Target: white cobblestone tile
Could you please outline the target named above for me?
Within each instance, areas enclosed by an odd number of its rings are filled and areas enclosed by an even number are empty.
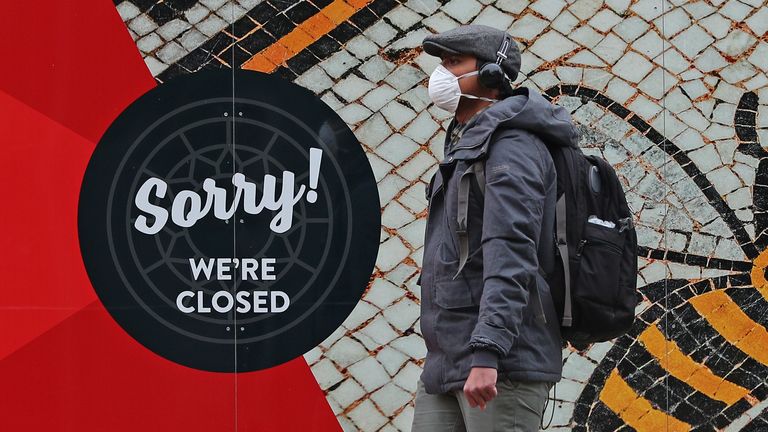
[[[665,44],[660,35],[654,31],[649,31],[632,44],[632,49],[642,54],[647,58],[651,59],[661,54],[661,53]]]
[[[397,236],[393,236],[380,245],[378,258],[377,261],[377,266],[383,271],[387,271],[393,268],[410,253],[409,249],[403,245],[402,241]]]
[[[609,64],[613,64],[624,55],[627,44],[619,38],[611,33],[604,38],[596,45],[592,51],[594,53]]]
[[[208,16],[211,12],[210,10],[201,4],[198,3],[191,8],[184,12],[184,16],[187,22],[194,25],[201,21]]]
[[[426,355],[426,347],[422,338],[418,335],[410,334],[410,335],[401,337],[393,341],[393,342],[389,345],[414,359],[423,359]]]
[[[116,8],[123,21],[125,22],[135,17],[141,13],[140,9],[133,4],[132,2],[128,1],[123,1],[117,5]]]
[[[357,35],[345,44],[345,49],[358,58],[363,60],[375,55],[378,51],[379,47],[374,43],[363,35]],[[371,60],[375,59],[384,60],[379,57],[375,57]]]
[[[423,20],[424,25],[436,33],[440,33],[451,29],[461,25],[455,21],[443,12],[439,12],[435,14],[430,16]]]
[[[339,366],[342,368],[350,366],[350,365],[368,357],[368,352],[361,344],[346,336],[344,336],[326,351],[326,356]],[[344,405],[342,401],[338,401]]]
[[[677,117],[684,123],[700,132],[704,132],[709,127],[710,123],[709,119],[708,119],[696,109],[689,109],[678,114]]]
[[[347,368],[351,374],[363,387],[368,392],[372,392],[385,384],[391,379],[382,365],[373,357],[368,357]]]
[[[412,214],[400,204],[396,201],[391,201],[384,209],[382,213],[382,224],[388,228],[397,229],[411,222],[415,218]]]
[[[419,317],[420,309],[420,305],[407,298],[404,298],[385,310],[383,311],[384,316],[391,325],[402,332],[410,328]]]
[[[150,53],[163,44],[163,40],[154,32],[150,33],[136,41],[136,45],[142,52],[146,53]]]
[[[595,69],[584,69],[584,75],[583,80],[584,84],[589,86],[589,87],[599,91],[603,91],[606,87],[613,75],[603,70]]]
[[[698,25],[695,24],[690,27],[676,36],[671,41],[675,47],[690,59],[694,59],[697,55],[711,44],[715,40],[707,32]]]
[[[363,143],[371,147],[375,147],[393,134],[393,133],[382,114],[378,113],[374,113],[371,117],[362,124],[355,132],[357,138]]]
[[[610,81],[607,87],[606,92],[609,97],[620,103],[624,103],[636,93],[635,88],[630,85],[620,78],[616,77]]]
[[[637,83],[641,81],[651,70],[653,67],[652,63],[639,54],[633,51],[630,51],[615,63],[612,69],[613,72],[620,77],[630,82]]]
[[[184,33],[179,40],[181,44],[186,50],[191,51],[203,44],[207,39],[207,37],[195,28],[192,28]]]
[[[411,27],[422,19],[421,16],[406,6],[400,5],[384,15],[389,21],[400,29],[405,30]]]
[[[384,84],[377,87],[368,93],[362,98],[361,102],[366,106],[373,111],[378,111],[397,96],[400,93],[388,85]]]
[[[719,69],[728,65],[728,63],[718,51],[711,47],[709,47],[702,53],[698,57],[694,62],[696,67],[703,72],[710,72]]]
[[[547,27],[548,22],[530,13],[529,13],[514,21],[509,30],[510,35],[516,38],[524,40],[532,40],[541,34],[542,31]]]
[[[383,345],[387,344],[400,335],[395,331],[392,328],[384,317],[380,315],[378,315],[359,332],[364,334],[379,344]]]
[[[651,119],[661,111],[662,107],[658,104],[643,96],[643,95],[639,95],[629,104],[628,108],[641,117],[647,121]]]
[[[434,0],[409,0],[405,3],[407,7],[416,12],[426,16],[429,16],[437,12],[441,5],[440,1]]]
[[[740,30],[736,30],[731,32],[730,32],[726,38],[716,41],[714,45],[720,52],[734,58],[739,56],[751,48],[756,42],[758,40],[748,33]]]
[[[425,196],[425,185],[422,183],[416,183],[407,188],[398,199],[400,202],[414,212],[418,212],[422,211],[426,208],[427,202]]]
[[[754,50],[748,59],[751,63],[759,68],[763,71],[768,73],[768,44],[761,42]]]
[[[603,2],[600,0],[577,0],[571,4],[568,8],[568,10],[581,20],[587,20],[591,18],[599,10]]]
[[[655,25],[662,33],[665,38],[668,39],[672,37],[681,31],[691,26],[692,20],[683,8],[676,8],[653,21]]]
[[[327,59],[319,63],[320,67],[322,67],[328,75],[335,79],[339,78],[348,70],[358,65],[361,62],[345,50],[339,50]]]
[[[396,416],[392,423],[396,426],[399,430],[404,431],[410,430],[411,425],[412,425],[414,409],[412,405],[407,405],[405,409]]]
[[[730,31],[731,21],[725,18],[721,14],[715,13],[697,22],[706,29],[717,39],[721,39],[727,36],[728,32]]]
[[[376,358],[385,369],[390,376],[394,376],[408,359],[403,353],[388,346],[385,346],[377,353]]]
[[[397,29],[396,29],[382,20],[381,20],[366,29],[362,34],[380,46],[386,46],[397,34]]]
[[[378,155],[388,162],[396,166],[399,165],[419,149],[419,145],[409,138],[401,134],[395,133],[388,138],[374,150]]]
[[[659,67],[657,67],[649,74],[645,78],[638,86],[641,91],[657,100],[661,100],[667,92],[668,92],[679,83],[678,78]]]
[[[157,58],[167,64],[171,64],[182,58],[187,52],[184,48],[175,41],[171,41],[158,50],[156,53]]]
[[[369,298],[370,289],[364,300],[358,302],[353,310],[343,323],[343,326],[349,329],[356,329],[364,323],[369,320],[380,311],[372,305]]]
[[[400,96],[400,100],[408,104],[410,107],[418,112],[420,112],[426,108],[432,103],[430,98],[426,87],[420,85],[413,88]]]
[[[657,65],[664,67],[666,70],[676,74],[682,73],[690,68],[690,62],[678,51],[674,48],[669,48],[663,53],[655,58],[654,61]]]
[[[395,100],[393,100],[383,107],[380,111],[395,130],[399,130],[412,121],[416,117],[416,113],[414,111]]]
[[[605,4],[615,12],[620,15],[625,15],[631,3],[631,0],[606,0]]]
[[[609,9],[602,9],[589,20],[589,25],[599,31],[603,33],[607,32],[620,22],[622,21],[622,18],[617,15],[616,13]]]
[[[421,374],[422,370],[421,368],[412,362],[408,362],[393,379],[394,383],[405,390],[415,393],[417,388],[417,384]],[[419,341],[423,345],[423,341],[419,336],[411,335],[409,337]]]
[[[699,20],[712,14],[717,10],[717,9],[702,0],[694,2],[689,2],[682,5],[682,6],[691,16],[695,20]]]
[[[755,14],[746,19],[746,23],[753,31],[758,37],[762,37],[768,30],[768,8],[764,7],[758,10]]]
[[[337,111],[339,115],[350,127],[357,124],[370,116],[373,113],[365,107],[359,104],[355,103],[353,104],[347,105]]]
[[[582,82],[582,75],[583,70],[577,67],[559,66],[556,69],[556,73],[558,77],[562,83],[573,84],[577,84]]]
[[[404,405],[406,405],[413,397],[411,393],[405,391],[393,383],[388,383],[371,395],[371,399],[382,411],[385,415],[389,416],[393,414]]]
[[[198,30],[204,34],[209,37],[213,37],[215,35],[227,26],[227,22],[215,14],[210,14],[207,18],[194,25]]]
[[[156,31],[156,33],[163,37],[166,40],[171,40],[176,38],[183,32],[191,28],[191,24],[186,21],[177,18],[170,21],[160,27]]]
[[[556,30],[562,34],[566,35],[570,34],[573,30],[579,23],[579,19],[567,10],[561,12],[557,18],[551,23],[551,27]]]
[[[752,12],[753,8],[737,0],[729,0],[724,6],[719,9],[719,13],[737,22],[741,22]]]
[[[634,16],[624,20],[613,28],[613,32],[615,33],[626,42],[629,43],[635,40],[646,32],[649,27],[649,23],[638,17]]]
[[[547,61],[552,61],[559,58],[575,49],[578,46],[557,32],[555,31],[549,31],[538,38],[530,48],[531,51],[539,57]]]
[[[385,78],[391,72],[395,69],[395,64],[386,60],[379,56],[374,56],[369,59],[358,68],[359,71],[372,82],[377,83]]]
[[[451,0],[451,1],[442,6],[442,11],[456,20],[463,24],[466,24],[481,11],[482,5],[478,2],[474,0]]]
[[[365,390],[352,378],[347,378],[340,385],[328,394],[343,407],[348,406],[362,397],[366,394]]]
[[[151,56],[144,57],[144,62],[152,75],[152,76],[156,76],[160,73],[168,68],[168,65],[155,58]]]
[[[567,5],[566,1],[560,0],[537,0],[529,6],[531,10],[536,12],[550,21],[555,19],[560,13]]]
[[[311,368],[312,372],[318,383],[321,389],[326,390],[343,379],[343,375],[340,373],[329,359],[324,358],[315,363]]]
[[[133,31],[139,36],[143,36],[153,31],[157,28],[157,24],[146,14],[140,14],[133,19],[128,23],[128,27]]]
[[[377,278],[373,283],[365,298],[368,301],[383,309],[391,305],[396,300],[405,295],[405,291],[388,280]]]
[[[514,17],[506,13],[500,11],[492,6],[487,6],[472,22],[472,24],[480,24],[489,26],[500,29],[508,29],[514,20]]]
[[[427,75],[422,71],[410,65],[406,64],[398,67],[386,77],[385,81],[400,92],[405,92],[427,77]]]
[[[317,66],[313,66],[295,80],[296,83],[318,94],[331,87],[334,83],[321,67]]]

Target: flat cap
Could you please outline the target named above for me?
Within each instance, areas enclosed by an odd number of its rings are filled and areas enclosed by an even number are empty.
[[[455,54],[470,54],[483,61],[493,62],[497,60],[497,53],[503,41],[505,32],[489,26],[477,24],[461,26],[441,33],[426,36],[422,43],[423,48],[426,53],[435,56],[439,56],[444,52]],[[520,69],[521,63],[520,49],[512,38],[506,53],[508,57],[502,61],[501,68],[511,81],[515,80]]]

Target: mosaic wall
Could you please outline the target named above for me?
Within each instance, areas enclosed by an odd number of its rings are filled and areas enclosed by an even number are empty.
[[[241,68],[279,74],[315,92],[349,124],[366,150],[378,181],[383,217],[380,252],[374,279],[359,305],[338,331],[305,356],[345,431],[410,431],[415,387],[426,351],[419,330],[419,286],[415,284],[421,260],[426,211],[424,188],[442,157],[444,130],[450,117],[429,103],[425,83],[437,60],[420,52],[423,36],[472,22],[508,29],[524,50],[519,84],[545,92],[554,102],[568,108],[581,129],[584,152],[603,156],[617,168],[635,215],[641,248],[639,289],[644,296],[633,331],[611,343],[596,344],[583,351],[564,349],[564,377],[556,388],[552,431],[768,430],[768,281],[764,272],[768,262],[768,203],[766,153],[760,143],[768,140],[768,7],[763,0],[536,0],[399,0],[311,0],[307,1],[251,0],[124,0],[115,4],[157,82],[206,68]]]

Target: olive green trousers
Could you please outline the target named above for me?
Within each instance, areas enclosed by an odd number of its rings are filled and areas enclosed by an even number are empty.
[[[463,392],[458,390],[451,393],[435,394],[426,394],[422,381],[418,381],[414,410],[414,415],[411,432],[538,432],[545,405],[552,382],[528,382],[512,381],[500,376],[496,384],[497,396],[490,401],[482,411],[479,407],[471,407]]]

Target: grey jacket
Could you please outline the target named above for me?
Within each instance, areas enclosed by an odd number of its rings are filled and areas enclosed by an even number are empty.
[[[469,122],[459,141],[451,148],[446,138],[445,157],[427,188],[429,206],[422,269],[418,282],[421,286],[421,329],[427,348],[427,354],[421,378],[428,393],[442,393],[462,388],[472,366],[493,367],[513,380],[530,381],[559,381],[562,370],[562,345],[558,321],[547,283],[542,273],[548,274],[554,267],[554,215],[556,195],[556,170],[545,144],[577,147],[579,136],[566,109],[551,103],[534,90],[519,87],[514,95],[496,102]],[[457,227],[458,184],[461,174],[478,158],[485,158],[485,194],[474,181],[471,186],[467,222],[469,260],[455,279],[459,261]],[[537,287],[541,304],[531,301]],[[546,324],[541,317],[542,306]]]

